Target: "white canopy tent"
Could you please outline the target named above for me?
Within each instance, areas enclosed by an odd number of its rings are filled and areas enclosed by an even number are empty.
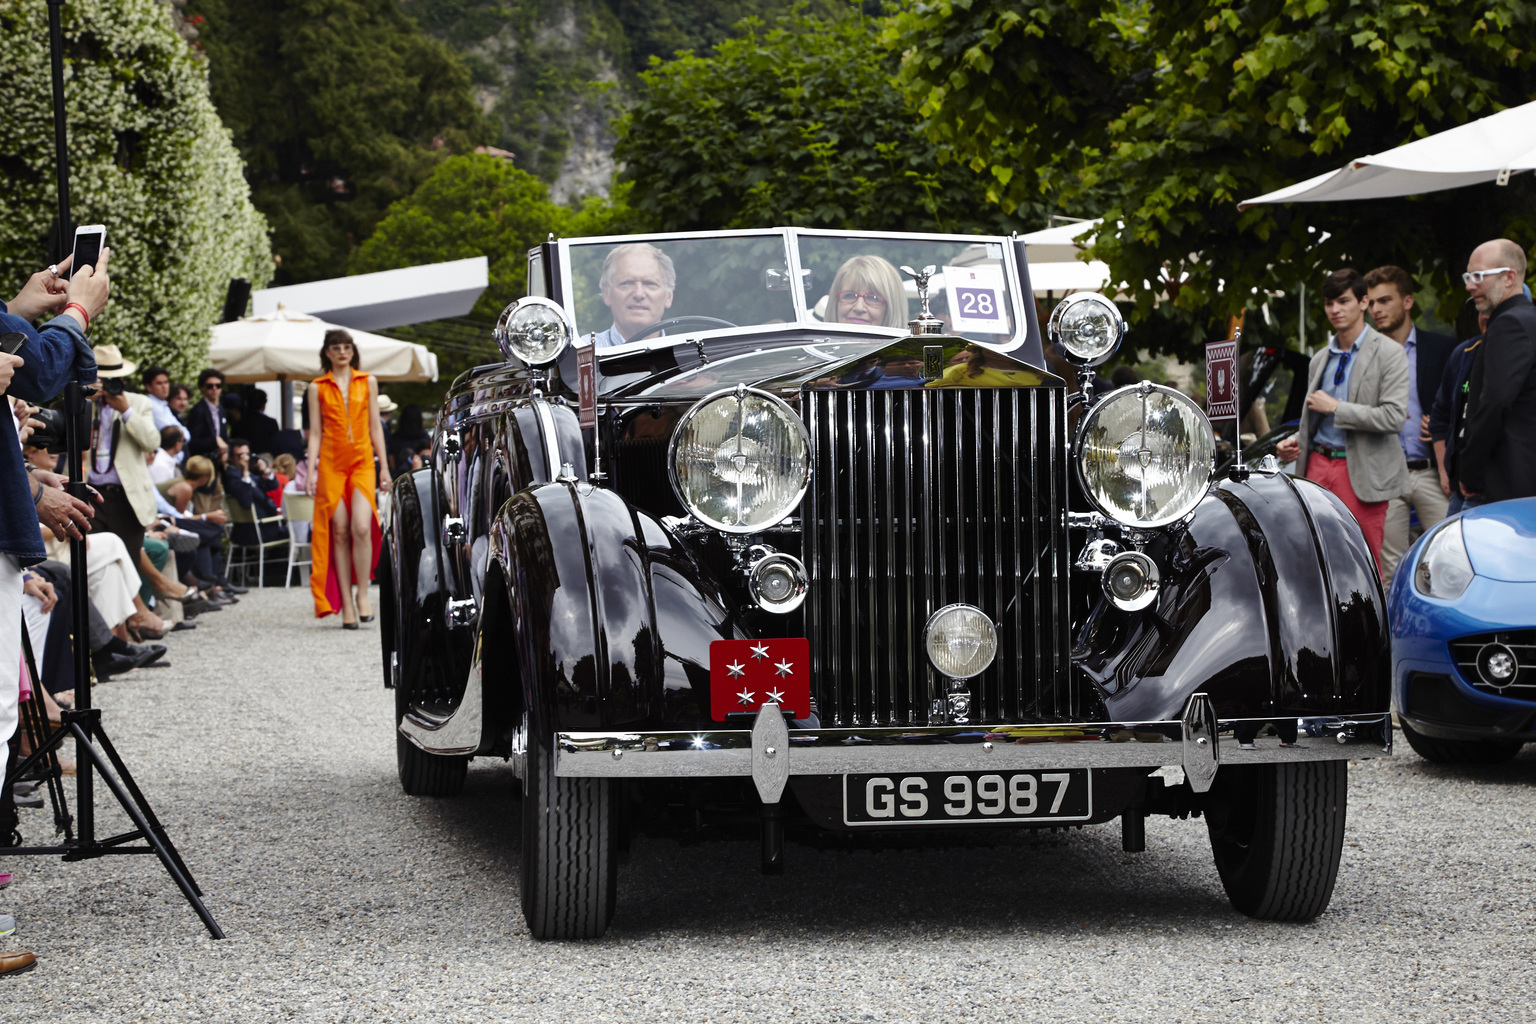
[[[376,330],[468,314],[488,285],[488,257],[478,257],[260,290],[252,294],[252,311],[259,316],[283,308],[307,312],[351,329]]]
[[[1536,169],[1536,101],[1511,108],[1383,152],[1358,158],[1341,168],[1270,193],[1241,202],[1239,208],[1271,203],[1344,201],[1420,194],[1494,181],[1506,185],[1510,175]]]

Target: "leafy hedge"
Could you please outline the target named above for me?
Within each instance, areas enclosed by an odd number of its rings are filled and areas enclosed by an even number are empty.
[[[204,63],[173,30],[170,9],[158,0],[72,0],[62,8],[65,49],[65,85],[71,169],[71,213],[77,223],[107,224],[114,292],[111,304],[90,332],[94,343],[116,343],[135,363],[163,363],[176,375],[190,375],[205,364],[209,328],[218,318],[230,278],[244,276],[260,288],[271,278],[271,263],[265,221],[251,204],[239,157],[210,100]],[[56,208],[53,118],[46,3],[26,3],[0,7],[0,65],[6,76],[0,115],[0,273],[0,293],[9,296],[54,255],[48,252]]]

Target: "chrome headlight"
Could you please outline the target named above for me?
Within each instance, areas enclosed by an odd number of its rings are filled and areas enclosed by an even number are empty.
[[[531,366],[543,366],[556,360],[569,344],[574,332],[562,309],[552,301],[541,297],[525,297],[507,306],[498,319],[492,334],[505,358],[518,360]]]
[[[684,414],[670,443],[668,465],[674,491],[691,515],[713,528],[732,533],[753,533],[774,525],[786,518],[802,500],[810,478],[809,436],[801,420],[787,404],[765,392],[740,386],[709,395]]]
[[[1111,357],[1118,348],[1126,332],[1125,322],[1117,307],[1101,293],[1081,292],[1068,296],[1053,311],[1048,322],[1048,332],[1052,341],[1060,344],[1069,360],[1080,365],[1093,366],[1101,364]]]
[[[1162,526],[1175,521],[1192,511],[1206,493],[1211,476],[1215,444],[1213,429],[1196,402],[1171,389],[1145,382],[1112,392],[1093,407],[1080,425],[1078,443],[1079,469],[1086,492],[1103,513],[1123,525],[1145,528]]]
[[[1474,575],[1465,546],[1461,520],[1457,519],[1441,528],[1425,543],[1413,575],[1415,589],[1424,595],[1440,599],[1456,599],[1467,589]]]

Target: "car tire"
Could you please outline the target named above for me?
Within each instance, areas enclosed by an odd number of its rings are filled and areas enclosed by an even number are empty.
[[[1514,758],[1521,750],[1524,741],[1498,740],[1451,740],[1425,736],[1414,730],[1404,721],[1401,725],[1405,738],[1414,751],[1428,761],[1449,764],[1501,764]]]
[[[1327,908],[1335,885],[1344,837],[1347,803],[1347,761],[1322,761],[1225,767],[1219,771],[1207,801],[1207,823],[1216,866],[1233,908],[1248,916],[1263,920],[1301,922],[1313,920]]]
[[[397,732],[397,766],[400,782],[405,793],[414,796],[447,797],[457,795],[463,788],[470,758],[466,756],[432,754],[421,750]]]
[[[612,779],[558,778],[553,773],[553,751],[539,742],[530,742],[526,751],[522,808],[522,904],[525,918],[535,940],[580,940],[600,937],[607,930],[615,909],[617,889],[618,790]]]
[[[398,686],[395,691],[396,714],[397,770],[400,783],[405,793],[414,796],[447,797],[456,795],[463,789],[470,760],[469,756],[433,754],[420,749],[398,730],[406,710],[406,695]]]

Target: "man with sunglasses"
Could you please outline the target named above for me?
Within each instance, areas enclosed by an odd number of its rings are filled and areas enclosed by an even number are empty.
[[[1326,348],[1312,357],[1308,375],[1308,394],[1296,435],[1276,448],[1282,461],[1297,460],[1296,474],[1323,485],[1341,499],[1360,523],[1372,555],[1379,565],[1389,499],[1404,492],[1409,477],[1399,434],[1406,420],[1409,382],[1408,360],[1402,347],[1375,330],[1368,322],[1367,286],[1364,278],[1351,268],[1331,272],[1322,287],[1326,313],[1335,332]]]
[[[188,410],[186,420],[191,436],[185,449],[188,456],[203,455],[220,464],[224,462],[228,449],[229,426],[225,420],[221,402],[225,382],[222,373],[212,368],[206,368],[199,375],[197,383],[201,400]]]
[[[1468,390],[1466,428],[1456,452],[1459,486],[1464,497],[1488,502],[1536,495],[1536,308],[1522,290],[1528,260],[1522,248],[1508,239],[1496,239],[1479,245],[1470,258],[1463,281],[1478,311],[1490,315],[1483,341],[1473,359]]]

